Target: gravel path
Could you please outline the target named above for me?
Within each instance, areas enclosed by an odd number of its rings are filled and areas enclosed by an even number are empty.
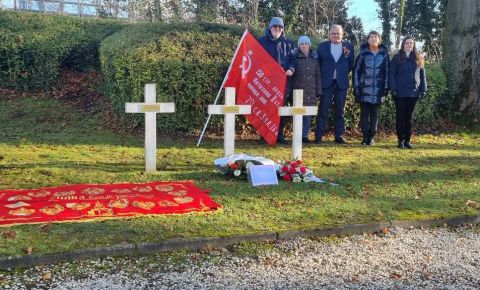
[[[480,225],[455,228],[419,229],[392,229],[386,234],[372,235],[368,234],[337,238],[307,239],[296,239],[275,243],[244,244],[225,249],[210,249],[199,252],[181,252],[140,257],[112,258],[38,267],[18,272],[0,272],[0,288],[7,289],[191,289],[395,289],[480,289]]]

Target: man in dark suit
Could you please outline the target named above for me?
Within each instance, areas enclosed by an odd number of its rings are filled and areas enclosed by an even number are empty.
[[[323,90],[323,94],[320,98],[319,110],[316,118],[315,143],[319,144],[322,143],[322,139],[328,118],[328,112],[333,99],[335,112],[334,119],[335,142],[339,144],[345,144],[346,142],[343,136],[345,130],[344,111],[346,100],[347,91],[349,86],[349,80],[348,76],[353,67],[354,61],[354,47],[348,42],[342,40],[343,36],[343,28],[339,25],[333,25],[329,32],[329,41],[322,42],[317,49],[318,59],[321,71],[321,79]]]

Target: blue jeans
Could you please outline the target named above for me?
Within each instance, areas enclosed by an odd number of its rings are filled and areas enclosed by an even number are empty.
[[[338,88],[337,82],[334,80],[331,86],[327,88],[323,88],[323,94],[321,97],[317,116],[316,117],[316,125],[315,136],[318,141],[323,137],[324,132],[328,119],[328,112],[333,100],[334,106],[334,129],[335,139],[343,136],[345,130],[344,111],[346,100],[347,90],[343,90]]]

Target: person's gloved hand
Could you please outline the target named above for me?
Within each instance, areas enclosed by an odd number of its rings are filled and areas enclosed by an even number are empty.
[[[288,76],[292,76],[294,74],[292,70],[291,71],[290,69],[286,71],[286,75]]]

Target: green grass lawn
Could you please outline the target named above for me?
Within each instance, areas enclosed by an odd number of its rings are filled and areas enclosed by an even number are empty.
[[[223,210],[212,214],[195,214],[149,217],[77,223],[53,224],[46,230],[37,225],[25,225],[0,228],[0,256],[25,254],[26,247],[32,247],[34,253],[48,253],[125,243],[154,242],[176,237],[224,236],[265,232],[327,227],[349,223],[361,223],[394,220],[414,220],[479,214],[480,207],[480,133],[464,133],[415,136],[414,142],[416,146],[414,150],[401,150],[396,148],[396,142],[393,136],[378,139],[374,147],[359,146],[360,140],[352,140],[347,146],[338,146],[329,141],[322,145],[306,145],[303,152],[303,159],[318,177],[326,178],[341,185],[335,187],[325,184],[295,184],[282,182],[276,187],[253,188],[244,180],[227,178],[216,172],[212,162],[223,154],[223,140],[206,139],[198,149],[195,138],[181,137],[164,137],[158,145],[157,160],[159,172],[155,174],[144,174],[143,135],[121,134],[105,129],[103,115],[85,113],[59,101],[32,97],[7,98],[0,96],[0,189],[23,189],[70,184],[194,180],[199,187],[210,189],[212,198],[223,206]],[[267,157],[274,160],[289,159],[292,149],[286,146],[271,148],[261,145],[252,140],[236,141],[236,151]],[[16,236],[12,237],[6,231],[14,231]],[[469,199],[476,202],[465,205]]]

